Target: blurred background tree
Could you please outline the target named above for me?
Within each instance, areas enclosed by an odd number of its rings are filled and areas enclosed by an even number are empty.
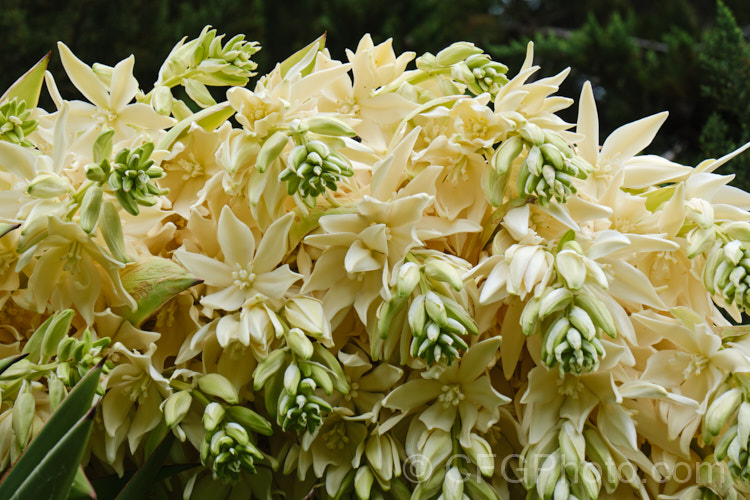
[[[537,77],[549,76],[569,66],[573,69],[559,94],[576,98],[584,81],[591,80],[599,106],[602,137],[624,123],[666,109],[671,115],[650,151],[693,166],[704,157],[719,157],[750,139],[750,4],[745,0],[637,0],[581,0],[572,8],[570,3],[547,0],[415,0],[388,4],[375,0],[287,0],[283,1],[241,0],[131,0],[122,3],[103,0],[0,0],[1,89],[5,88],[50,49],[54,51],[51,67],[65,97],[76,98],[78,92],[67,82],[54,49],[56,40],[64,40],[83,61],[113,64],[132,52],[136,58],[136,76],[145,88],[155,80],[160,63],[182,36],[195,37],[206,23],[231,36],[242,32],[265,47],[257,56],[260,72],[268,72],[273,65],[327,30],[328,46],[334,57],[345,58],[344,48],[355,48],[362,34],[370,32],[377,43],[393,36],[396,51],[435,52],[457,40],[470,40],[510,67],[511,76],[522,63],[528,40],[535,41],[535,61],[543,67]],[[721,169],[738,174],[735,184],[750,190],[750,152]],[[575,121],[576,106],[562,114],[569,121]],[[50,100],[41,103],[49,108]]]

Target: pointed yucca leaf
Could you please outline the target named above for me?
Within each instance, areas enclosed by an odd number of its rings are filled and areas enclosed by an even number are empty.
[[[193,277],[184,269],[170,260],[158,257],[147,257],[139,260],[121,271],[121,279],[124,287],[137,303],[137,308],[133,311],[125,311],[121,316],[137,327],[161,306],[176,295],[185,290],[203,281]]]
[[[97,496],[96,492],[86,476],[81,466],[79,466],[77,470],[70,490],[68,495],[67,500],[97,500]]]
[[[20,354],[8,357],[0,360],[0,375],[11,366],[17,362],[23,359],[28,356],[28,352],[23,354]]]
[[[0,483],[0,498],[8,499],[42,463],[43,459],[51,454],[54,447],[58,446],[66,435],[91,408],[91,404],[98,385],[104,361],[103,359],[82,378],[52,415],[40,432],[26,449]],[[52,464],[58,469],[69,462],[75,467],[81,459],[72,464],[71,459],[74,448],[66,451],[67,456],[60,458],[58,464]],[[47,498],[30,495],[22,498]],[[83,446],[85,446],[85,439],[79,439]],[[75,473],[74,467],[69,482]]]
[[[306,76],[312,69],[316,54],[325,48],[327,34],[325,33],[307,46],[292,55],[280,64],[280,75],[283,79],[291,70],[298,70],[302,76]]]
[[[15,98],[26,101],[27,110],[37,106],[39,97],[44,80],[44,77],[51,53],[49,52],[41,59],[29,70],[16,81],[0,98],[0,103]]]
[[[139,500],[145,498],[149,492],[153,491],[153,486],[157,480],[160,471],[164,462],[168,456],[171,447],[174,441],[174,434],[170,433],[166,436],[142,466],[137,470],[116,498],[119,500]]]
[[[95,408],[91,408],[86,415],[82,418],[66,433],[57,442],[52,442],[53,446],[39,463],[35,465],[29,473],[24,476],[23,481],[17,488],[7,491],[10,497],[0,493],[0,498],[7,498],[11,500],[62,500],[66,499],[70,490],[80,463],[84,454],[95,415]],[[9,475],[0,487],[9,479]]]
[[[5,236],[5,235],[21,226],[21,224],[19,223],[10,223],[0,222],[0,237]]]

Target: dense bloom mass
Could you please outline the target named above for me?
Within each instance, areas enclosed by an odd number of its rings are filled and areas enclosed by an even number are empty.
[[[0,98],[5,125],[0,139],[0,470],[9,468],[91,367],[103,365],[98,404],[81,470],[92,477],[128,474],[166,442],[166,480],[151,486],[185,499],[274,498],[552,499],[743,498],[750,494],[750,337],[746,328],[732,325],[750,310],[750,198],[716,170],[738,152],[691,167],[642,153],[667,117],[663,112],[620,127],[599,146],[598,115],[590,84],[583,84],[575,125],[555,115],[574,101],[554,95],[567,72],[534,81],[533,46],[516,75],[471,43],[458,42],[435,54],[394,54],[390,40],[377,45],[366,35],[344,61],[332,60],[323,36],[250,84],[258,45],[239,36],[228,40],[207,27],[197,39],[180,41],[169,55],[152,90],[139,88],[131,56],[112,67],[80,61],[62,42],[59,51],[65,72],[87,101],[67,101],[41,62]],[[35,107],[44,82],[54,110]],[[222,102],[207,87],[228,87]]]

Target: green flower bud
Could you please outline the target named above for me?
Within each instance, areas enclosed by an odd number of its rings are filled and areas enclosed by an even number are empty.
[[[543,462],[540,468],[536,486],[538,494],[544,499],[552,498],[555,493],[556,488],[562,472],[560,451],[556,450],[547,456]],[[555,498],[567,498],[567,494],[565,496]]]
[[[110,187],[114,192],[115,196],[124,208],[133,215],[138,215],[139,211],[138,205],[150,206],[155,203],[154,196],[165,194],[169,191],[158,188],[151,180],[162,177],[165,173],[158,167],[154,167],[154,161],[149,158],[154,148],[153,143],[149,142],[132,150],[124,149],[120,150],[115,157],[108,179]]]
[[[737,388],[732,388],[717,397],[709,406],[704,416],[703,423],[705,429],[709,432],[711,436],[715,436],[719,434],[731,416],[732,417],[739,407],[742,401],[742,391]]]
[[[508,171],[514,160],[519,156],[523,149],[523,139],[519,136],[511,136],[502,142],[491,158],[491,165],[499,175],[505,175]]]
[[[520,136],[528,143],[532,146],[543,146],[545,139],[544,133],[541,128],[533,123],[528,122],[519,129]]]
[[[179,391],[169,396],[164,402],[162,408],[167,427],[172,428],[181,422],[189,410],[192,403],[192,397],[189,391]]]
[[[207,404],[203,414],[202,421],[204,428],[207,432],[213,432],[221,423],[225,415],[225,409],[221,404],[214,402]]]
[[[399,298],[406,298],[410,296],[418,284],[421,277],[420,268],[415,262],[406,262],[400,266],[398,271],[395,290],[395,295]]]
[[[332,150],[321,141],[313,140],[297,147],[290,153],[286,169],[280,173],[279,180],[287,183],[287,191],[289,195],[299,192],[310,206],[314,206],[315,198],[328,190],[335,191],[342,176],[349,177],[353,176],[353,170],[349,161],[342,155]]]
[[[446,324],[448,318],[444,304],[439,295],[430,291],[425,296],[425,309],[429,318],[440,325]]]
[[[489,478],[494,474],[495,465],[493,452],[488,442],[476,434],[472,433],[470,437],[471,446],[463,449],[467,454],[473,463],[477,465],[482,475]]]
[[[217,373],[210,373],[203,376],[198,379],[198,388],[203,392],[211,396],[218,397],[231,404],[237,404],[239,400],[237,390],[233,384],[225,377]]]
[[[437,65],[444,67],[448,67],[463,61],[469,57],[476,54],[483,54],[483,49],[476,47],[473,43],[467,42],[456,42],[437,53],[436,60]]]
[[[291,363],[286,369],[284,374],[283,383],[285,391],[291,396],[296,395],[301,381],[301,372],[299,366],[295,363]]]
[[[354,481],[355,491],[358,499],[363,500],[369,499],[372,486],[374,482],[374,477],[368,466],[364,466],[357,469]]]
[[[286,353],[282,350],[274,350],[267,357],[259,362],[253,373],[253,386],[255,391],[259,391],[265,384],[286,362]]]
[[[26,193],[37,198],[46,199],[55,198],[69,191],[71,188],[70,182],[66,179],[55,174],[39,174],[29,183]]]
[[[442,490],[442,497],[446,500],[463,500],[464,492],[464,482],[461,473],[458,468],[454,466],[447,471],[444,478]]]
[[[96,184],[88,189],[84,195],[81,205],[80,223],[83,230],[87,233],[91,233],[95,227],[98,220],[102,204],[103,189],[100,185]]]
[[[435,258],[428,258],[425,262],[425,272],[428,277],[435,280],[448,283],[454,290],[459,291],[463,290],[463,282],[457,269],[444,260]]]
[[[60,404],[67,395],[65,384],[60,378],[53,374],[47,376],[48,385],[49,399],[50,410],[54,411]]]
[[[260,172],[264,172],[268,166],[276,160],[287,144],[289,140],[288,133],[281,131],[277,131],[265,140],[258,154],[256,162],[256,167]]]
[[[0,140],[14,143],[25,147],[29,147],[33,145],[25,138],[35,130],[38,124],[35,120],[30,119],[31,110],[26,109],[26,101],[14,98],[0,105]]]
[[[565,283],[567,289],[572,290],[577,290],[581,288],[586,281],[587,269],[583,259],[583,256],[572,250],[566,249],[557,253],[555,257],[555,268]]]
[[[338,136],[352,137],[356,136],[356,132],[348,125],[341,121],[331,117],[321,117],[323,116],[309,119],[304,122],[304,126],[307,130],[316,134],[327,136],[340,137]]]
[[[156,112],[162,115],[169,116],[171,113],[173,100],[174,100],[171,90],[168,86],[162,85],[156,85],[151,98],[151,104]]]
[[[71,325],[75,312],[71,309],[66,309],[53,315],[53,319],[44,332],[42,343],[42,354],[45,358],[49,358],[57,353],[58,347],[62,340],[66,337]]]
[[[31,427],[35,413],[36,400],[31,392],[29,383],[24,380],[18,396],[13,404],[12,419],[11,424],[18,448],[23,451],[30,438]]]
[[[286,339],[287,343],[291,348],[293,352],[304,359],[310,359],[314,353],[314,349],[312,343],[302,331],[298,328],[291,328],[286,334]]]
[[[581,464],[585,463],[585,441],[583,435],[577,432],[575,428],[570,421],[566,420],[563,424],[558,435],[559,447],[561,453],[562,463],[568,475],[575,476],[579,471]]]

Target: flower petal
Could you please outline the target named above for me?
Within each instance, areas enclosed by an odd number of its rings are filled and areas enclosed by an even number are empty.
[[[217,287],[228,287],[233,283],[234,279],[232,276],[233,268],[224,263],[201,254],[192,253],[182,249],[178,249],[174,254],[178,261],[192,273],[196,277],[203,280],[207,285]]]
[[[82,94],[92,103],[101,108],[109,108],[109,96],[106,87],[89,66],[76,57],[68,47],[62,42],[58,42],[58,48],[60,53],[61,61],[67,74],[71,81]]]
[[[135,96],[138,88],[138,83],[133,75],[134,57],[132,54],[131,56],[119,62],[114,68],[111,79],[110,98],[110,108],[115,112],[125,107]]]
[[[267,272],[276,267],[285,258],[288,247],[288,235],[291,225],[294,220],[294,213],[291,212],[278,219],[268,227],[258,247],[253,264],[254,271],[258,274]]]
[[[255,250],[255,240],[249,227],[239,220],[228,206],[224,206],[221,212],[218,225],[218,241],[224,256],[225,263],[244,268],[252,261]]]

